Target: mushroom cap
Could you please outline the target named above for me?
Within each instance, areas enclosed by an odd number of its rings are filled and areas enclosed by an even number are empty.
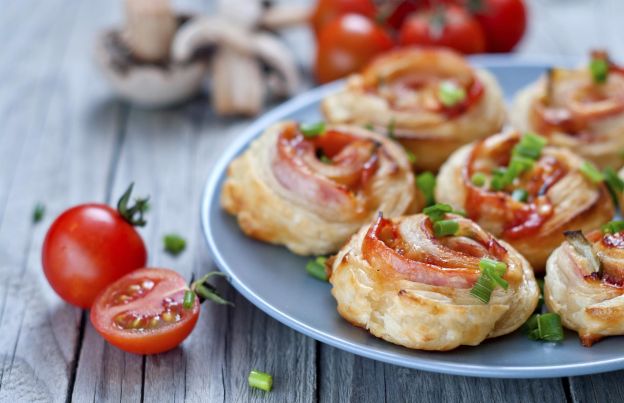
[[[118,95],[138,106],[150,108],[162,107],[180,103],[190,98],[200,90],[203,78],[207,68],[207,64],[199,60],[186,63],[170,62],[166,64],[132,63],[125,65],[120,65],[118,55],[115,55],[111,44],[111,37],[121,34],[116,30],[109,30],[99,34],[96,40],[94,51],[95,61],[105,77]]]

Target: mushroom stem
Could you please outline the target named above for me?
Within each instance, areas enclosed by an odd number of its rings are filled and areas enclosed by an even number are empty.
[[[169,0],[126,0],[126,24],[124,32],[124,39],[131,50],[136,57],[148,62],[157,62],[166,61],[169,57],[170,48],[176,31],[177,25],[175,15],[170,5]]]

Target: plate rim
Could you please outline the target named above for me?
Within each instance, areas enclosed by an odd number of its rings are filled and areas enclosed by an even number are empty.
[[[342,86],[345,80],[338,80],[306,91],[279,105],[255,119],[247,126],[234,142],[227,146],[212,168],[203,190],[200,205],[201,227],[211,258],[220,270],[226,274],[231,285],[256,307],[281,323],[315,340],[348,352],[371,359],[413,369],[459,376],[520,379],[577,376],[624,369],[624,357],[590,362],[548,366],[495,366],[441,362],[406,357],[400,354],[362,349],[360,345],[319,330],[280,310],[267,301],[257,295],[244,283],[240,281],[235,272],[231,270],[216,245],[213,232],[210,227],[209,215],[214,201],[220,199],[214,195],[220,191],[220,183],[231,160],[237,155],[269,124],[311,103],[316,102],[326,94]],[[570,65],[570,59],[539,56],[478,55],[469,58],[474,64],[489,67],[543,67],[548,64],[561,63]]]

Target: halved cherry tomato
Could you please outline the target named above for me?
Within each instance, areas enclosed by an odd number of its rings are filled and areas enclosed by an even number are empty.
[[[486,42],[486,48],[488,52],[506,52],[511,51],[520,40],[525,32],[527,19],[525,6],[523,0],[483,0],[480,8],[474,13],[485,34]]]
[[[123,277],[106,288],[96,299],[90,313],[91,322],[100,335],[110,343],[124,351],[137,354],[154,354],[166,351],[176,347],[191,333],[198,319],[200,307],[199,298],[193,293],[192,306],[184,308],[184,295],[190,289],[183,277],[175,271],[159,268],[142,268]]]
[[[461,7],[454,5],[448,5],[425,10],[411,15],[402,26],[399,37],[400,45],[442,46],[454,49],[465,54],[480,53],[485,52],[485,37],[482,29],[476,20]]]
[[[43,244],[42,257],[43,270],[49,283],[60,297],[71,304],[84,308],[89,308],[98,294],[108,285],[122,276],[138,268],[145,266],[147,258],[146,248],[139,234],[130,223],[126,221],[118,211],[104,204],[84,204],[69,209],[59,216],[50,227]]]
[[[375,5],[373,0],[319,0],[316,4],[311,20],[312,26],[317,36],[320,33],[323,27],[340,16],[349,13],[359,14],[370,18],[374,18],[377,12]]]
[[[345,14],[324,27],[319,35],[316,56],[315,74],[318,81],[322,83],[334,80],[361,69],[373,58],[377,55],[392,48],[394,44],[392,39],[386,31],[364,16],[356,14]]]

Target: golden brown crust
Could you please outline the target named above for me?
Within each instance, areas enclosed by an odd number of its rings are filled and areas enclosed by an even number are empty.
[[[593,118],[582,125],[586,126],[578,133],[569,133],[563,128],[547,128],[540,126],[540,122],[535,113],[535,106],[544,100],[548,81],[547,77],[542,77],[519,92],[513,102],[510,115],[512,125],[519,130],[536,132],[548,137],[551,144],[567,148],[573,151],[582,157],[589,160],[601,168],[609,166],[615,168],[620,168],[624,164],[621,154],[624,149],[624,112]],[[575,96],[568,93],[575,87],[584,88],[591,85],[591,77],[587,69],[565,71],[557,70],[562,89],[559,103],[562,112],[569,110],[564,106],[574,102],[570,100]],[[619,74],[611,74],[609,85],[624,87],[624,78]]]
[[[624,288],[601,281],[589,275],[588,262],[584,256],[580,255],[568,241],[564,241],[550,256],[547,263],[544,290],[545,302],[550,311],[560,314],[563,325],[568,328],[577,331],[582,344],[588,347],[605,336],[624,335]],[[621,255],[621,250],[609,251],[599,245],[601,241],[593,244],[594,252],[602,259],[614,253]],[[619,267],[624,269],[624,264],[619,256],[615,264]]]
[[[275,176],[272,166],[278,136],[285,127],[295,122],[283,122],[268,128],[264,134],[253,142],[247,150],[230,164],[222,190],[221,203],[224,209],[238,218],[238,222],[244,233],[258,240],[287,246],[294,253],[305,255],[320,255],[334,252],[364,223],[369,221],[380,210],[390,217],[422,209],[423,197],[416,189],[408,160],[401,147],[377,134],[362,128],[342,125],[328,126],[327,130],[341,130],[363,138],[370,138],[382,145],[387,160],[382,160],[369,185],[370,189],[363,203],[365,209],[357,212],[332,210],[331,206],[312,203],[300,195],[283,187]]]
[[[497,288],[487,304],[470,295],[470,288],[428,284],[410,280],[404,276],[372,264],[366,255],[364,241],[370,226],[366,225],[339,251],[332,263],[331,274],[332,294],[336,300],[338,313],[352,324],[366,329],[376,336],[393,343],[416,349],[445,351],[464,345],[477,345],[487,338],[500,336],[512,332],[524,323],[534,310],[537,304],[539,292],[531,267],[524,257],[503,241],[499,244],[508,251],[504,260],[508,265],[506,276],[510,285],[507,291]],[[428,250],[432,242],[417,230],[427,218],[423,215],[414,215],[391,220],[398,225],[403,237],[419,250]],[[455,216],[456,219],[468,222],[468,220]]]
[[[613,204],[604,185],[594,185],[578,171],[584,160],[566,149],[547,146],[543,153],[564,162],[569,168],[569,172],[546,192],[555,212],[542,226],[537,233],[528,236],[512,239],[504,237],[503,221],[499,218],[506,213],[493,210],[488,211],[477,218],[477,222],[485,229],[493,234],[506,240],[528,259],[536,272],[543,272],[548,256],[563,240],[563,231],[580,229],[586,231],[593,230],[612,218],[614,214]],[[458,209],[467,210],[467,186],[469,179],[465,177],[464,169],[476,144],[469,144],[456,151],[442,167],[438,176],[436,198],[440,203],[447,203]],[[507,132],[488,138],[485,143],[493,145],[507,141],[510,137],[517,136],[517,132]]]
[[[387,133],[389,125],[393,126],[393,133],[404,146],[412,151],[416,157],[415,167],[419,170],[437,170],[451,153],[462,145],[498,132],[502,128],[506,115],[501,89],[493,76],[484,70],[470,68],[462,57],[448,50],[408,48],[381,57],[360,74],[353,75],[349,78],[345,89],[324,99],[322,103],[322,110],[327,120],[336,123],[352,123],[362,125],[371,125],[381,133]],[[482,96],[465,111],[456,116],[450,117],[443,113],[424,110],[396,109],[388,100],[370,89],[371,85],[392,85],[393,80],[410,74],[417,75],[421,74],[436,82],[442,79],[461,77],[471,80],[474,76],[483,90]]]

